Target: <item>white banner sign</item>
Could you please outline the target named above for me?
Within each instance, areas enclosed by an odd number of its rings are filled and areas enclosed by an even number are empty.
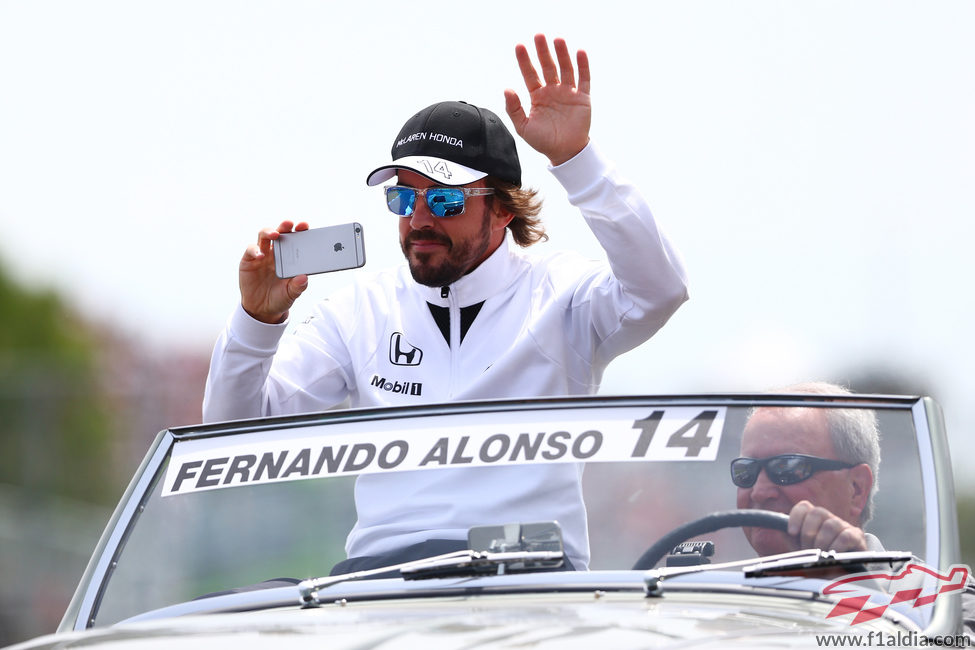
[[[715,460],[726,413],[725,408],[677,407],[641,409],[629,407],[597,410],[497,413],[319,425],[175,442],[164,485],[163,496],[238,486],[324,477],[451,467],[475,467],[543,463],[645,461],[711,461]],[[466,423],[478,419],[492,422]]]

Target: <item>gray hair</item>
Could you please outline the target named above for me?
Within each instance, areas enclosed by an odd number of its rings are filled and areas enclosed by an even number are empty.
[[[861,525],[870,520],[874,513],[874,502],[879,483],[880,447],[880,433],[875,410],[859,408],[826,409],[827,425],[833,445],[839,460],[854,464],[867,464],[873,475],[873,483],[866,503],[861,515]],[[771,392],[818,395],[853,395],[852,391],[845,387],[827,382],[805,382],[778,389]]]

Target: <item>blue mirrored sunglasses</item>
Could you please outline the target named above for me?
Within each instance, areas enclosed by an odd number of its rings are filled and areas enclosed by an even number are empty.
[[[489,188],[437,187],[422,189],[400,186],[384,186],[387,205],[390,211],[402,217],[408,217],[413,215],[416,205],[417,194],[424,196],[431,214],[439,218],[445,218],[457,216],[463,213],[465,208],[465,198],[471,196],[493,195],[494,190]]]

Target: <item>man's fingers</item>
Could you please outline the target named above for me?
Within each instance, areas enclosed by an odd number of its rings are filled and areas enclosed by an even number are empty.
[[[833,550],[840,552],[862,551],[866,550],[866,539],[861,529],[838,518],[834,518],[824,523],[815,541],[815,547],[827,550]]]
[[[543,86],[537,72],[534,67],[527,49],[524,45],[518,44],[515,49],[516,58],[527,89],[530,93]]]
[[[554,41],[555,50],[559,65],[561,79],[561,83],[575,88],[575,72],[571,55],[569,53],[568,47],[564,39],[559,38]]]
[[[836,547],[836,541],[846,529],[850,527],[848,523],[834,516],[828,517],[822,517],[818,512],[815,521],[811,523],[808,530],[804,529],[804,548],[818,548],[824,550],[845,550]]]
[[[257,245],[262,255],[266,255],[270,254],[271,248],[271,241],[277,239],[279,235],[278,231],[272,228],[265,228],[259,231]]]
[[[287,294],[292,303],[308,288],[308,276],[304,274],[300,274],[290,279],[287,286]]]
[[[259,246],[255,244],[255,245],[248,246],[245,250],[242,261],[246,262],[250,262],[255,261],[261,259],[264,255]]]
[[[797,503],[789,513],[788,533],[797,539],[800,548],[814,548],[844,552],[849,551],[866,550],[866,539],[862,530],[837,516],[825,508],[813,506],[807,499]]]
[[[590,67],[587,53],[583,50],[577,51],[577,58],[578,74],[579,80],[577,89],[579,93],[590,95]]]
[[[554,39],[555,58],[552,54],[544,34],[537,34],[534,39],[539,65],[542,75],[540,76],[533,63],[527,48],[521,44],[516,46],[515,51],[520,70],[529,93],[533,93],[545,84],[554,85],[562,84],[587,95],[590,93],[591,75],[588,56],[584,50],[579,50],[576,54],[575,66],[566,41],[561,38]]]
[[[815,548],[819,547],[816,543],[819,537],[825,522],[832,517],[831,513],[823,508],[816,507],[809,510],[803,519],[798,537],[802,548]],[[840,532],[838,528],[832,527],[828,542]]]
[[[520,133],[523,125],[527,119],[527,115],[525,113],[521,101],[516,92],[510,89],[506,89],[504,94],[505,98],[505,105],[506,111],[515,128],[516,132]]]
[[[308,222],[300,222],[297,224],[289,220],[284,220],[275,228],[265,228],[259,231],[258,236],[258,245],[261,252],[264,256],[270,254],[271,248],[271,242],[279,238],[281,233],[289,233],[293,231],[302,231],[310,229]]]
[[[789,513],[788,534],[794,537],[799,537],[803,526],[804,521],[807,515],[813,508],[812,504],[806,499],[795,504]]]
[[[857,551],[867,551],[866,539],[865,535],[861,529],[853,525],[849,525],[834,539],[832,548],[840,552]]]
[[[544,80],[548,84],[555,84],[559,83],[559,76],[555,61],[549,49],[545,36],[542,34],[537,34],[534,39],[538,58]]]

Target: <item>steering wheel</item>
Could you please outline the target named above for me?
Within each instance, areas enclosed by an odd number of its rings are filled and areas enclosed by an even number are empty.
[[[758,509],[740,509],[713,513],[678,527],[663,536],[641,555],[634,565],[633,570],[650,570],[677,545],[692,537],[726,528],[743,526],[765,528],[786,532],[789,518],[786,514]]]

